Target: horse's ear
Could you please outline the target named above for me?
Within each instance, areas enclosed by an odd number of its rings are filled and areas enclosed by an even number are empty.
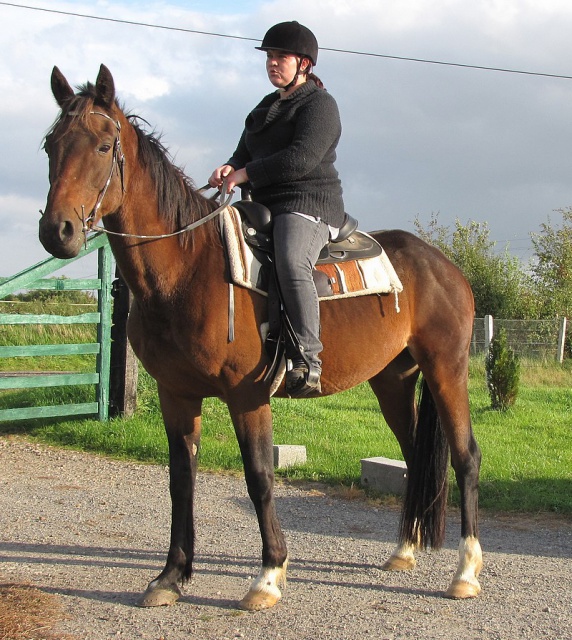
[[[115,99],[115,90],[114,81],[110,71],[105,65],[101,64],[99,72],[96,81],[96,86],[97,100],[102,103],[106,107],[110,108],[113,106]]]
[[[73,90],[57,66],[54,66],[51,77],[51,86],[53,94],[59,106],[62,107],[67,100],[74,96],[74,92]]]

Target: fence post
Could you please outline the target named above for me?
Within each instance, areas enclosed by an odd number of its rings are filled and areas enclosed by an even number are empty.
[[[567,324],[567,319],[565,316],[561,319],[558,338],[557,357],[558,362],[562,363],[564,358],[565,341]]]
[[[120,415],[126,417],[132,416],[136,410],[137,398],[138,363],[127,337],[127,322],[132,296],[118,269],[116,267],[116,279],[113,283],[112,294],[114,301],[111,335],[112,340],[110,382],[110,413],[112,417]]]
[[[484,320],[485,347],[485,353],[488,353],[490,346],[494,333],[494,320],[492,315],[485,315]]]
[[[105,421],[109,418],[109,379],[111,344],[111,280],[112,252],[108,243],[98,249],[98,276],[101,282],[101,287],[98,297],[98,310],[100,314],[100,321],[98,325],[98,341],[100,345],[100,349],[97,359],[96,368],[99,375],[99,382],[97,386],[98,420]]]

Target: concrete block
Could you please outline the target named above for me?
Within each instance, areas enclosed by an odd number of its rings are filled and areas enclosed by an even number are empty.
[[[381,457],[376,457],[361,460],[361,484],[382,493],[387,493],[399,495],[404,495],[406,486],[407,470],[405,462]]]
[[[302,464],[306,462],[306,447],[302,445],[273,445],[274,465],[277,468],[282,468],[298,464]]]

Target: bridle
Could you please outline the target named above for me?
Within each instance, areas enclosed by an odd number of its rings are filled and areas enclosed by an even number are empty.
[[[81,205],[82,230],[87,247],[87,233],[92,232],[102,232],[109,235],[141,239],[161,239],[176,236],[191,231],[208,222],[214,218],[227,208],[234,194],[234,190],[230,191],[217,208],[206,216],[185,226],[178,230],[170,233],[158,235],[151,235],[135,234],[111,231],[102,226],[94,224],[95,219],[110,185],[116,169],[120,175],[122,193],[126,192],[124,181],[125,157],[122,150],[120,137],[121,131],[121,123],[104,112],[96,111],[90,111],[90,115],[97,115],[105,118],[114,124],[117,134],[114,141],[111,165],[109,175],[103,187],[99,193],[95,205],[87,217],[85,215],[85,206]],[[226,186],[226,181],[224,181],[220,191],[215,194],[214,198],[227,191]],[[71,111],[66,114],[72,116],[81,115],[77,112]],[[207,185],[198,191],[202,192],[211,187]],[[40,210],[41,216],[44,213]]]
[[[121,129],[121,123],[117,120],[115,120],[105,113],[97,111],[89,111],[93,115],[98,115],[107,119],[112,122],[115,126],[117,134],[114,141],[111,166],[109,175],[104,186],[98,195],[96,202],[91,212],[86,219],[84,205],[82,205],[82,231],[87,240],[87,232],[91,230],[100,230],[92,223],[95,219],[112,180],[115,171],[117,168],[120,176],[122,192],[125,193],[124,174],[125,157],[122,150],[120,137]],[[70,112],[66,115],[74,116],[79,114],[76,112]]]

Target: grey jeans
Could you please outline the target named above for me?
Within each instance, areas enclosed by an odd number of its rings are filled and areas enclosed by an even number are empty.
[[[323,350],[320,339],[320,317],[318,296],[312,276],[312,272],[321,250],[329,241],[329,226],[321,221],[312,221],[292,213],[285,213],[275,217],[273,223],[273,234],[276,271],[286,310],[294,330],[303,348],[306,357],[310,362],[320,365],[319,353]],[[291,358],[299,354],[291,345],[286,345],[286,356]]]

